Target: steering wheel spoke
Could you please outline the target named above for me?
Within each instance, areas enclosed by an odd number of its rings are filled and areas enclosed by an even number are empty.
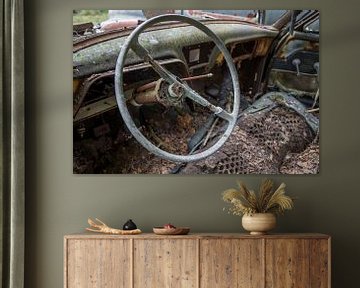
[[[211,103],[198,93],[185,84],[181,85],[186,92],[185,91],[185,96],[188,98],[204,107],[208,108],[209,110],[219,117],[229,122],[233,120],[234,119],[233,115],[222,108]]]
[[[179,81],[175,75],[159,64],[159,62],[154,59],[150,54],[145,47],[144,47],[139,43],[137,37],[131,44],[131,49],[142,59],[146,62],[150,64],[158,75],[165,80],[168,84],[172,84]]]
[[[233,114],[230,113],[220,107],[216,107],[221,109],[221,111],[219,112],[217,112],[214,114],[221,118],[229,122],[231,122],[235,120],[236,120],[236,119]]]

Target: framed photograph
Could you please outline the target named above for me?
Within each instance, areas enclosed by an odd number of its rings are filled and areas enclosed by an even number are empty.
[[[320,12],[315,10],[73,10],[73,173],[78,174],[315,174],[319,172],[319,67]]]

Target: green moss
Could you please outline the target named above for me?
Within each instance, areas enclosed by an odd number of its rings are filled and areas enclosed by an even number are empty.
[[[102,22],[108,19],[108,10],[74,10],[73,13],[73,24],[77,24],[84,23],[92,22],[93,24],[97,24]]]

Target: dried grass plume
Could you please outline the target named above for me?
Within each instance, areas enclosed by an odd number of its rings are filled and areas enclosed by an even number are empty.
[[[257,213],[266,213],[283,214],[287,210],[293,209],[294,205],[294,199],[287,195],[285,195],[285,189],[286,185],[282,182],[276,190],[273,189],[274,185],[273,181],[269,179],[264,179],[261,183],[258,193],[248,189],[242,181],[237,181],[238,189],[233,188],[225,190],[222,194],[222,199],[231,205],[229,211],[231,214],[240,216],[245,214],[249,215]]]

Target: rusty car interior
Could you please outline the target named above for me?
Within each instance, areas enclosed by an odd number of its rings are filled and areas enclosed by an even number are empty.
[[[319,31],[318,26],[319,12],[314,10],[285,11],[272,25],[241,19],[213,19],[181,20],[184,16],[160,15],[159,21],[136,31],[143,23],[134,27],[122,27],[114,30],[77,35],[73,41],[73,171],[77,174],[289,174],[314,174],[319,172]],[[199,22],[217,36],[213,38],[201,30],[192,21]],[[223,54],[218,39],[222,42],[229,55]],[[128,40],[133,31],[136,46]],[[126,44],[130,47],[127,51],[120,51]],[[234,127],[228,128],[232,122]]]

